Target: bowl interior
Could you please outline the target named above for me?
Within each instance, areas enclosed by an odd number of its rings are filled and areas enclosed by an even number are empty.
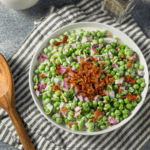
[[[35,54],[33,58],[30,66],[29,77],[29,84],[31,93],[34,101],[40,111],[44,116],[46,118],[52,123],[56,125],[56,126],[72,133],[86,135],[96,135],[106,133],[116,129],[120,127],[126,123],[135,115],[142,105],[145,99],[147,93],[149,80],[148,74],[148,70],[146,62],[144,57],[137,45],[125,34],[119,30],[113,27],[109,26],[105,24],[93,22],[80,22],[82,23],[77,23],[66,26],[56,31],[52,34],[46,37],[45,36],[44,42],[41,43],[41,44],[37,49]],[[62,125],[56,123],[50,116],[45,114],[44,111],[43,107],[40,100],[38,99],[34,93],[33,86],[34,83],[33,83],[32,79],[34,75],[34,71],[38,63],[37,58],[42,51],[47,45],[48,47],[48,41],[52,38],[56,38],[61,34],[67,31],[72,30],[80,30],[78,29],[83,29],[89,31],[98,30],[96,29],[102,30],[106,29],[107,30],[113,34],[113,36],[118,37],[123,43],[127,45],[136,52],[139,57],[140,65],[141,63],[144,67],[144,71],[145,73],[144,78],[146,83],[146,87],[145,87],[143,92],[142,93],[142,99],[141,101],[132,112],[130,116],[129,117],[118,124],[104,130],[100,131],[91,132],[83,131],[73,131],[66,127]]]

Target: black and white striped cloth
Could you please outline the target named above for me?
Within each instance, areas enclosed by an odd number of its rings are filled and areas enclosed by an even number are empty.
[[[143,53],[146,59],[148,66],[150,71],[150,58],[149,54],[150,48],[150,41],[143,33],[140,28],[134,20],[130,14],[124,20],[122,24],[117,23],[105,12],[101,11],[102,0],[84,0],[79,3],[75,5],[69,5],[64,7],[56,12],[56,8],[52,7],[50,9],[50,14],[41,22],[40,22],[25,40],[11,56],[11,57],[7,60],[11,68],[15,84],[16,106],[20,116],[24,123],[30,137],[36,149],[37,150],[53,150],[51,149],[60,150],[114,150],[138,150],[149,140],[150,136],[150,88],[146,98],[144,104],[132,120],[120,128],[114,131],[110,132],[106,134],[95,136],[88,136],[78,135],[72,134],[56,127],[45,119],[39,111],[34,103],[30,93],[29,86],[28,78],[29,66],[33,55],[36,51],[36,47],[42,43],[43,39],[59,28],[70,23],[84,21],[94,21],[107,24],[119,29],[132,38],[139,47]],[[23,149],[23,147],[6,112],[0,108],[0,140],[14,146],[19,149]]]

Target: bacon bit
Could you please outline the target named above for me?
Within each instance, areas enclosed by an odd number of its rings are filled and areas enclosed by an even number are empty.
[[[123,84],[124,83],[120,84],[117,84],[118,87],[122,86]]]
[[[120,46],[119,46],[116,48],[118,52],[119,50],[120,52]]]
[[[53,91],[55,91],[59,90],[60,86],[58,85],[52,85],[53,89]]]
[[[124,56],[120,56],[120,58],[125,59],[127,58]]]
[[[126,63],[127,65],[131,70],[131,64],[132,60],[130,60]]]
[[[112,34],[109,32],[107,32],[107,35],[110,37],[112,37]]]
[[[109,69],[108,68],[107,66],[104,70],[104,73],[107,73],[105,72]]]
[[[77,122],[68,122],[69,129],[70,128],[71,128],[73,124],[79,125],[78,124]]]
[[[94,62],[97,62],[98,60],[96,58],[90,57],[90,60]]]
[[[114,78],[112,77],[110,77],[109,80],[109,82],[114,82]]]
[[[71,87],[71,83],[77,90],[77,95],[81,93],[83,97],[87,96],[91,101],[93,101],[95,96],[98,95],[105,96],[103,95],[108,95],[108,92],[104,90],[106,87],[108,83],[112,83],[114,80],[114,78],[109,74],[105,74],[107,75],[103,78],[104,79],[100,78],[101,74],[101,68],[93,64],[92,62],[88,61],[84,61],[84,59],[81,59],[81,63],[79,69],[75,71],[70,68],[68,68],[67,67],[65,76],[69,79],[66,80],[68,86]],[[93,59],[94,58],[89,59],[92,61]],[[71,74],[73,75],[70,75]]]
[[[120,94],[121,92],[121,88],[118,88],[118,89],[117,93]]]
[[[41,73],[40,76],[42,79],[43,79],[45,75],[43,74],[45,73]]]
[[[60,71],[61,68],[60,65],[57,65],[56,67],[56,71],[57,75],[60,75],[61,74]]]
[[[64,34],[62,42],[65,43],[67,41],[68,37],[69,36],[65,35]]]
[[[100,63],[100,66],[104,66],[106,63],[107,62],[104,62]]]
[[[62,42],[56,42],[55,41],[54,46],[59,46]]]
[[[62,111],[66,111],[68,109],[64,106],[59,109]]]
[[[130,102],[132,99],[132,101],[136,101],[139,96],[139,94],[133,95],[130,93],[121,97],[124,98],[128,98]]]
[[[125,77],[126,81],[126,82],[131,83],[135,83],[136,82],[136,78],[130,78],[131,75],[129,74]]]
[[[54,60],[53,55],[50,59],[51,62],[55,63],[55,58]]]
[[[80,110],[76,112],[74,112],[74,117],[76,118],[81,114],[81,110]]]
[[[101,112],[100,109],[98,109],[94,112],[93,113],[95,116],[95,118],[91,117],[92,121],[95,122],[98,118],[99,117],[101,116]]]
[[[108,102],[106,100],[102,100],[104,101],[102,102],[106,104]]]

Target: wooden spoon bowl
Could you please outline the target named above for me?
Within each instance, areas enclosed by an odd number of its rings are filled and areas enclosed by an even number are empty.
[[[26,130],[18,113],[15,106],[15,91],[14,84],[11,72],[8,64],[4,57],[0,53],[0,107],[4,109],[8,114],[10,118],[11,119],[16,131],[20,138],[21,143],[22,143],[25,150],[35,150],[35,149],[30,139]]]

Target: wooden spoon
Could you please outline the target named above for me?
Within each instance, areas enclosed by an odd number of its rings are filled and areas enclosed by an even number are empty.
[[[10,118],[11,119],[16,131],[20,138],[21,143],[22,143],[25,150],[35,150],[35,149],[30,139],[26,130],[18,113],[15,106],[15,91],[14,84],[11,72],[8,64],[4,57],[0,53],[0,107],[2,107],[8,114]]]

